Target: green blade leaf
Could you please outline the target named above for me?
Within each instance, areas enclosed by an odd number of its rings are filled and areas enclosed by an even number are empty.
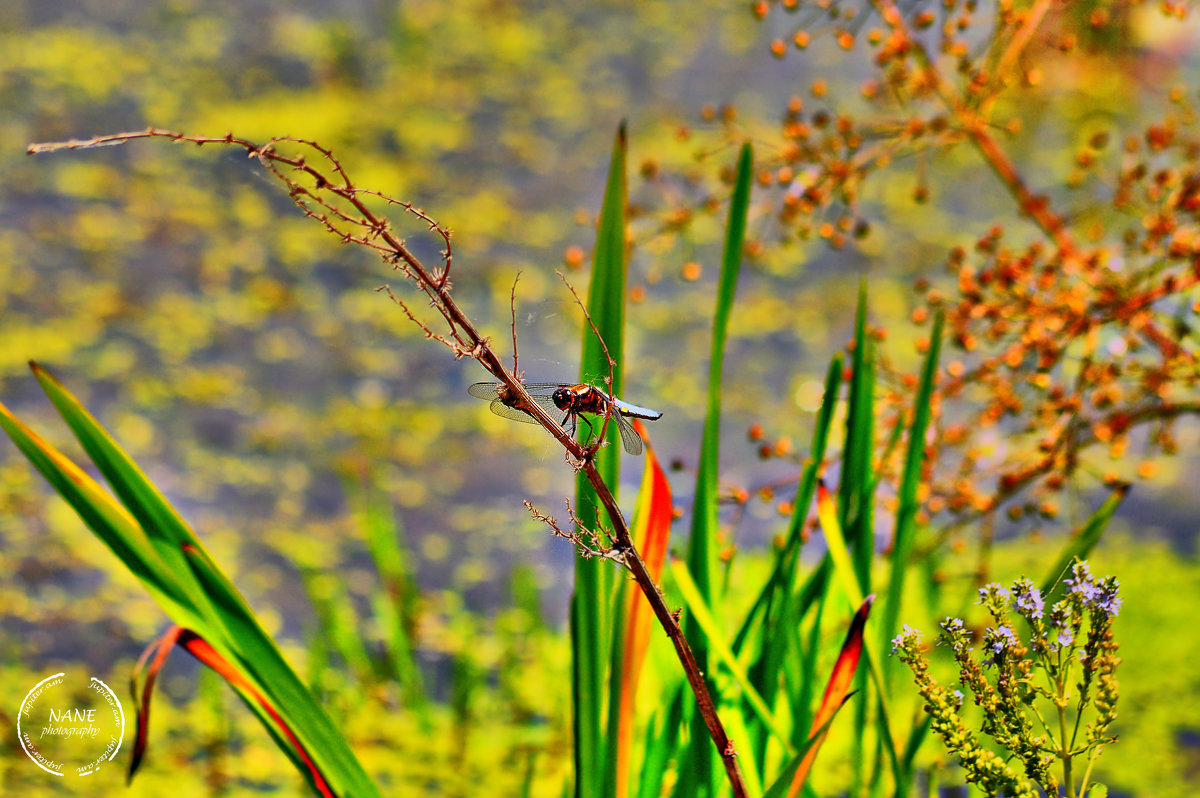
[[[177,623],[195,625],[202,623],[200,611],[186,584],[164,562],[143,529],[126,509],[119,504],[95,481],[64,455],[19,421],[4,405],[0,403],[0,425],[35,467],[90,528],[134,575],[151,595]]]
[[[571,599],[570,622],[572,658],[576,798],[603,798],[606,771],[605,753],[617,744],[603,733],[605,685],[609,662],[615,579],[613,570],[603,560],[575,558],[575,589]],[[601,210],[587,302],[588,312],[613,361],[611,391],[615,396],[622,390],[626,259],[626,130],[623,122],[615,139],[604,200]],[[590,325],[584,324],[580,380],[604,387],[611,370],[604,349]],[[615,495],[618,484],[620,443],[617,425],[609,422],[607,436],[609,443],[595,454],[595,467]],[[576,511],[580,518],[598,518],[603,511],[593,488],[583,473],[577,477]]]
[[[207,557],[204,547],[188,526],[128,455],[69,391],[48,371],[36,363],[31,363],[31,367],[42,388],[121,502],[136,519],[173,578],[188,595],[202,615],[208,615],[203,592],[196,589],[194,580],[189,577],[191,571],[182,554],[182,546],[190,545]],[[210,636],[211,630],[200,628],[198,632]],[[231,583],[225,589],[236,592]]]
[[[714,317],[705,422],[700,451],[687,560],[689,569],[704,602],[711,603],[716,582],[717,480],[719,461],[719,434],[721,403],[721,385],[725,344],[743,253],[752,179],[753,160],[751,146],[747,143],[741,148],[729,211]],[[700,747],[699,742],[708,736],[701,716],[697,713],[692,717],[691,730],[695,742],[691,762],[683,768],[707,794],[714,782],[714,752],[710,746]],[[709,671],[709,662],[705,637],[696,625],[694,615],[685,626],[685,634],[701,669]]]
[[[916,516],[919,506],[918,492],[925,455],[925,438],[931,416],[931,399],[935,381],[944,321],[944,313],[939,312],[936,317],[930,339],[930,345],[922,370],[914,405],[914,414],[908,437],[908,448],[900,484],[895,534],[891,558],[891,570],[878,637],[882,646],[896,634],[902,603],[904,586],[911,556],[916,528]]]

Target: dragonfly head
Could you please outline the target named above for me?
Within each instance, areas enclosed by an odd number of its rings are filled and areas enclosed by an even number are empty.
[[[555,390],[551,397],[556,407],[562,410],[569,410],[575,402],[575,396],[571,389],[566,387],[562,387]]]

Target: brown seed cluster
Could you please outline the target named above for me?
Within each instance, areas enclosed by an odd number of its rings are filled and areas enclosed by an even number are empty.
[[[882,223],[862,201],[869,183],[901,159],[921,163],[959,149],[978,162],[981,187],[1011,201],[1012,218],[1032,223],[1032,230],[1002,223],[947,253],[948,278],[918,283],[911,321],[921,326],[943,310],[947,324],[922,494],[926,511],[957,522],[1002,510],[1009,519],[1055,518],[1062,511],[1058,494],[1083,479],[1112,485],[1156,475],[1155,456],[1176,451],[1176,421],[1199,412],[1196,318],[1200,303],[1200,116],[1190,102],[1196,87],[1177,86],[1164,93],[1169,110],[1137,132],[1092,128],[1064,156],[1063,176],[1048,189],[1034,157],[1013,143],[1025,132],[1020,104],[1063,95],[1071,80],[1082,85],[1104,70],[1121,69],[1144,79],[1162,63],[1134,53],[1135,12],[1141,3],[1128,0],[1079,14],[1068,3],[999,1],[982,10],[974,0],[902,4],[884,1],[855,5],[820,1],[755,3],[755,16],[790,15],[796,27],[769,45],[773,56],[788,59],[819,50],[862,54],[873,68],[854,102],[836,95],[831,82],[810,73],[783,110],[774,149],[758,162],[759,197],[765,192],[779,234],[760,243],[768,257],[772,248],[816,236],[835,249],[852,245]],[[893,407],[879,434],[911,419],[915,374],[890,372],[884,401]],[[938,188],[918,165],[911,199],[919,205],[935,201]],[[1153,6],[1168,19],[1188,16],[1184,3]],[[729,139],[746,136],[733,114],[723,114]],[[898,453],[881,464],[894,474],[900,466]]]

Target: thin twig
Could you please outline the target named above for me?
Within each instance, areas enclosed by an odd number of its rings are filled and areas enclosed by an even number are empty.
[[[511,291],[510,299],[510,303],[513,362],[512,373],[520,380],[522,376],[518,367],[518,345],[516,324],[515,295],[518,283],[522,273],[518,271],[514,279]]]
[[[575,531],[565,533],[559,526],[556,519],[541,512],[529,500],[522,501],[534,518],[546,525],[554,536],[570,541],[585,559],[595,558],[610,560],[628,568],[624,552],[605,544],[600,533],[584,525],[574,512],[568,500],[565,505]]]
[[[604,442],[607,428],[613,408],[614,391],[613,387],[614,377],[615,361],[612,357],[605,341],[594,322],[586,306],[582,301],[572,284],[561,271],[555,271],[570,292],[583,313],[584,317],[601,346],[605,356],[609,371],[606,381],[608,399],[599,436],[592,450],[594,453]]]

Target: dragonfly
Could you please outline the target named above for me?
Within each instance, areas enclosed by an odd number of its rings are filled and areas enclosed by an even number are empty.
[[[561,424],[570,428],[574,432],[581,414],[603,416],[611,404],[610,418],[617,424],[625,450],[632,455],[640,455],[643,448],[641,439],[628,420],[634,418],[652,421],[663,417],[661,412],[631,404],[608,396],[602,389],[590,384],[542,383],[525,383],[524,387],[536,403],[553,416],[563,413]],[[538,423],[531,415],[515,406],[518,400],[502,382],[480,382],[470,385],[467,393],[477,398],[491,401],[490,410],[498,416],[527,423]],[[583,422],[591,428],[593,424],[585,418]]]

